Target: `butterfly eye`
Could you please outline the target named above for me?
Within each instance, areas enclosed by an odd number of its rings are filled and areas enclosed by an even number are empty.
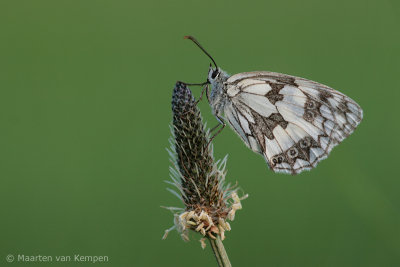
[[[217,69],[214,71],[213,72],[211,78],[214,79],[218,76],[219,73]]]

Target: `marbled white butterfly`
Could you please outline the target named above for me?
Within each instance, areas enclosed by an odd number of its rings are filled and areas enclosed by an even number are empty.
[[[326,158],[332,149],[353,132],[362,119],[363,111],[357,103],[343,94],[325,85],[306,79],[279,73],[264,71],[249,72],[241,73],[230,76],[216,65],[214,60],[192,36],[184,37],[193,41],[213,62],[215,69],[210,64],[205,90],[214,115],[222,125],[218,133],[224,128],[226,120],[248,147],[254,151],[263,155],[269,167],[274,171],[295,174],[314,168],[320,161]],[[211,84],[211,93],[207,86]]]

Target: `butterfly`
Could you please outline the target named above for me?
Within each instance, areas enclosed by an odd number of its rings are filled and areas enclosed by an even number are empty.
[[[266,71],[246,72],[231,76],[217,66],[214,60],[193,36],[184,36],[193,41],[212,61],[215,67],[210,64],[205,90],[213,113],[222,126],[218,132],[225,128],[225,120],[248,147],[253,151],[262,155],[271,169],[276,172],[295,174],[314,168],[319,162],[327,157],[332,149],[352,133],[361,121],[363,117],[363,111],[357,103],[342,93],[320,83],[302,78],[284,74]],[[209,85],[212,85],[209,93]]]

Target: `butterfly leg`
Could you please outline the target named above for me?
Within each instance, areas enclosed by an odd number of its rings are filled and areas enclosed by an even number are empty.
[[[209,84],[207,84],[206,87],[206,96],[209,103],[210,103],[209,88]]]
[[[206,92],[207,98],[208,100],[208,84],[205,84],[201,91],[201,94],[198,100],[196,100],[194,104],[197,106],[197,104],[201,101],[204,94],[204,92]]]
[[[196,106],[200,101],[201,101],[205,91],[206,91],[207,97],[208,98],[209,98],[208,95],[208,90],[209,90],[208,88],[209,82],[207,81],[203,83],[187,83],[181,82],[188,86],[190,85],[197,86],[204,86],[201,91],[201,94],[199,98],[195,103]]]
[[[193,85],[200,86],[204,86],[201,91],[201,95],[200,95],[199,99],[194,102],[194,105],[197,106],[200,101],[201,101],[205,91],[206,93],[207,99],[209,100],[208,92],[209,90],[208,84],[210,83],[207,82],[199,84],[190,84],[182,82],[183,83],[186,85]],[[187,112],[185,112],[181,115],[183,116],[187,115]]]
[[[210,131],[211,132],[215,131],[220,125],[222,127],[211,137],[207,146],[211,143],[214,138],[225,128],[226,124],[223,119],[223,118],[218,115],[215,115],[219,123],[219,124],[212,128]]]

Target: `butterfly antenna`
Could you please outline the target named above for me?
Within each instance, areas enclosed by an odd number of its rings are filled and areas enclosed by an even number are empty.
[[[207,56],[211,59],[217,69],[218,69],[217,65],[215,61],[211,56],[200,44],[193,36],[184,36],[184,39],[189,39],[195,43]]]

